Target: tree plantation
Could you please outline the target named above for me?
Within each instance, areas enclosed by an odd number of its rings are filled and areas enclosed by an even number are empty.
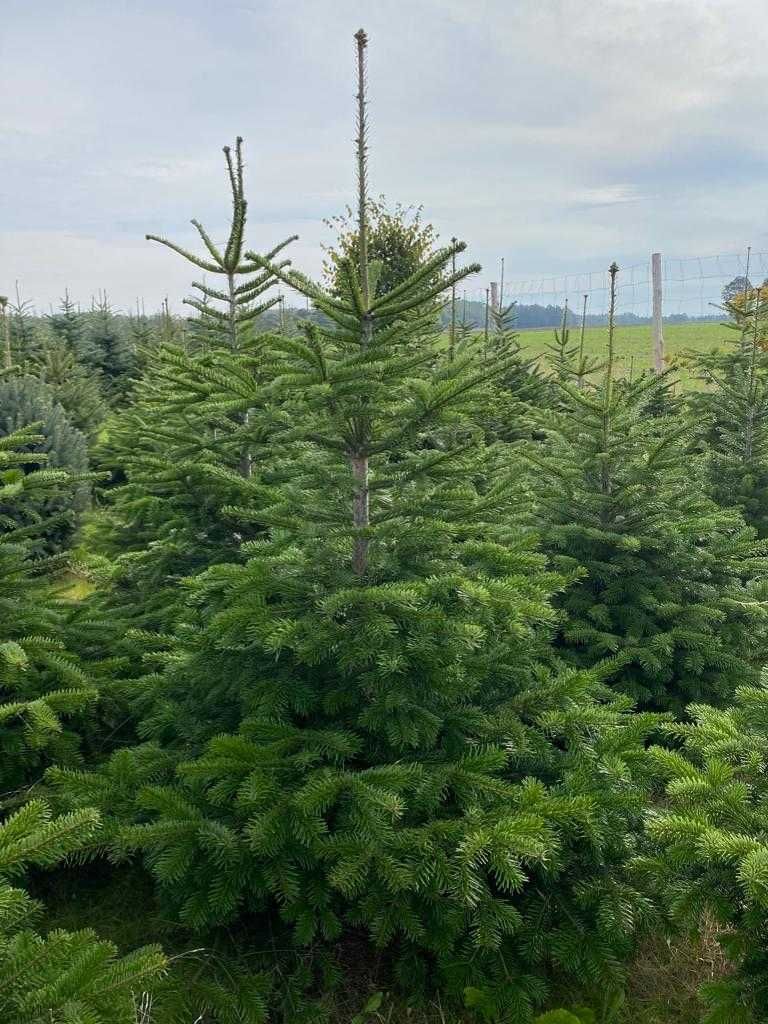
[[[493,311],[487,331],[461,319],[455,288],[479,269],[456,238],[443,246],[419,208],[389,207],[369,186],[366,33],[356,33],[356,193],[318,283],[293,266],[291,242],[259,238],[249,214],[242,139],[223,151],[231,218],[226,238],[195,220],[200,245],[193,252],[158,234],[148,241],[191,270],[190,318],[117,314],[103,293],[83,312],[69,296],[47,318],[34,316],[20,299],[3,301],[0,398],[0,1019],[11,1024],[267,1024],[479,1022],[506,1024],[759,1024],[768,1019],[768,464],[768,297],[747,285],[726,303],[728,344],[697,358],[698,390],[681,389],[674,369],[626,379],[614,354],[616,280],[600,358],[587,357],[564,321],[545,359],[530,359],[515,333],[514,306]],[[308,301],[301,316],[280,301],[286,289]]]

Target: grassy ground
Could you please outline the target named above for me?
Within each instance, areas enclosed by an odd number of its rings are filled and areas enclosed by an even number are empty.
[[[702,352],[721,347],[734,335],[732,331],[718,323],[664,325],[665,355],[668,361],[681,364],[681,379],[686,386],[695,385],[684,365],[684,356],[687,350]],[[616,329],[614,345],[620,365],[625,375],[635,374],[651,367],[653,360],[653,344],[651,326],[630,327],[620,326]],[[532,355],[540,355],[546,359],[547,347],[553,343],[553,330],[520,331],[520,340],[524,350]],[[604,355],[607,349],[607,327],[594,327],[585,329],[585,355],[598,358]],[[572,345],[578,345],[580,331],[575,328],[570,328],[570,340]]]
[[[214,979],[227,988],[235,977],[263,967],[263,963],[255,964],[249,946],[259,945],[260,936],[251,931],[252,923],[210,936],[184,936],[167,920],[156,899],[152,883],[139,867],[124,864],[116,871],[99,860],[92,865],[87,876],[75,867],[64,867],[51,874],[39,871],[29,882],[33,895],[42,900],[46,910],[44,930],[59,928],[75,930],[96,924],[100,937],[113,941],[124,952],[154,941],[162,945],[172,962],[172,970],[158,993],[158,1003],[152,1016],[140,1018],[143,1024],[167,1024],[168,1019],[193,1024],[195,1014],[178,1016],[169,1009],[190,1003],[196,1007],[205,996],[208,984]],[[661,934],[643,941],[629,969],[626,999],[606,998],[604,1006],[593,1005],[598,1024],[701,1024],[705,1010],[697,995],[700,985],[728,976],[729,967],[717,942],[715,925],[705,920],[700,937],[666,939]],[[352,938],[337,950],[344,972],[343,982],[328,995],[333,1024],[482,1024],[482,1015],[445,1008],[438,999],[414,1007],[382,984],[377,958]],[[586,999],[575,994],[552,993],[552,1004],[582,1005]],[[98,907],[98,920],[94,922],[92,908]]]
[[[97,588],[92,581],[73,571],[71,571],[64,574],[64,575],[54,588],[54,592],[57,597],[76,602],[84,600],[88,596]]]

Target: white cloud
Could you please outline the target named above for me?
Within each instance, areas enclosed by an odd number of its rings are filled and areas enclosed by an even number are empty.
[[[634,184],[621,184],[617,183],[593,188],[587,188],[573,193],[571,197],[572,202],[589,206],[610,206],[623,203],[640,201],[648,198]]]

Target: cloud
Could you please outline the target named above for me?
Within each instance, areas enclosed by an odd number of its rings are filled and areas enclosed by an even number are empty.
[[[117,304],[129,307],[140,293],[151,307],[167,293],[176,309],[187,290],[192,268],[142,241],[147,230],[191,242],[189,217],[198,216],[217,238],[226,231],[228,199],[220,149],[237,134],[245,135],[252,246],[263,248],[297,229],[302,237],[294,262],[317,274],[322,260],[323,218],[340,210],[353,195],[353,32],[363,23],[370,33],[372,188],[402,201],[422,203],[443,237],[459,234],[488,270],[476,286],[480,292],[502,256],[515,276],[555,274],[642,260],[654,248],[673,253],[728,251],[765,238],[768,155],[762,136],[766,105],[768,24],[750,0],[520,0],[337,0],[320,8],[315,0],[219,0],[135,0],[119,3],[5,0],[0,53],[4,90],[13,101],[0,105],[3,176],[0,182],[0,291],[18,278],[44,308],[66,285],[87,304],[91,293],[105,287]]]
[[[602,206],[611,206],[631,202],[643,201],[649,197],[642,193],[636,185],[616,183],[593,188],[589,188],[575,192],[572,196],[572,201],[577,205],[582,205],[587,207]]]

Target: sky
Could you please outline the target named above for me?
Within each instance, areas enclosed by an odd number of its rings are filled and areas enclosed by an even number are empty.
[[[181,258],[143,238],[150,231],[195,246],[190,218],[198,217],[217,240],[226,234],[229,203],[221,146],[245,138],[249,247],[265,251],[291,233],[301,236],[290,252],[296,266],[316,276],[333,233],[324,222],[354,199],[354,32],[362,25],[369,34],[371,190],[406,204],[420,204],[444,240],[458,235],[485,270],[466,287],[480,294],[504,258],[509,281],[640,263],[656,250],[679,257],[768,249],[768,17],[758,0],[300,0],[0,0],[0,292],[13,295],[15,284],[43,311],[67,289],[84,306],[102,288],[117,308],[157,308],[165,296],[177,311],[196,273]]]

